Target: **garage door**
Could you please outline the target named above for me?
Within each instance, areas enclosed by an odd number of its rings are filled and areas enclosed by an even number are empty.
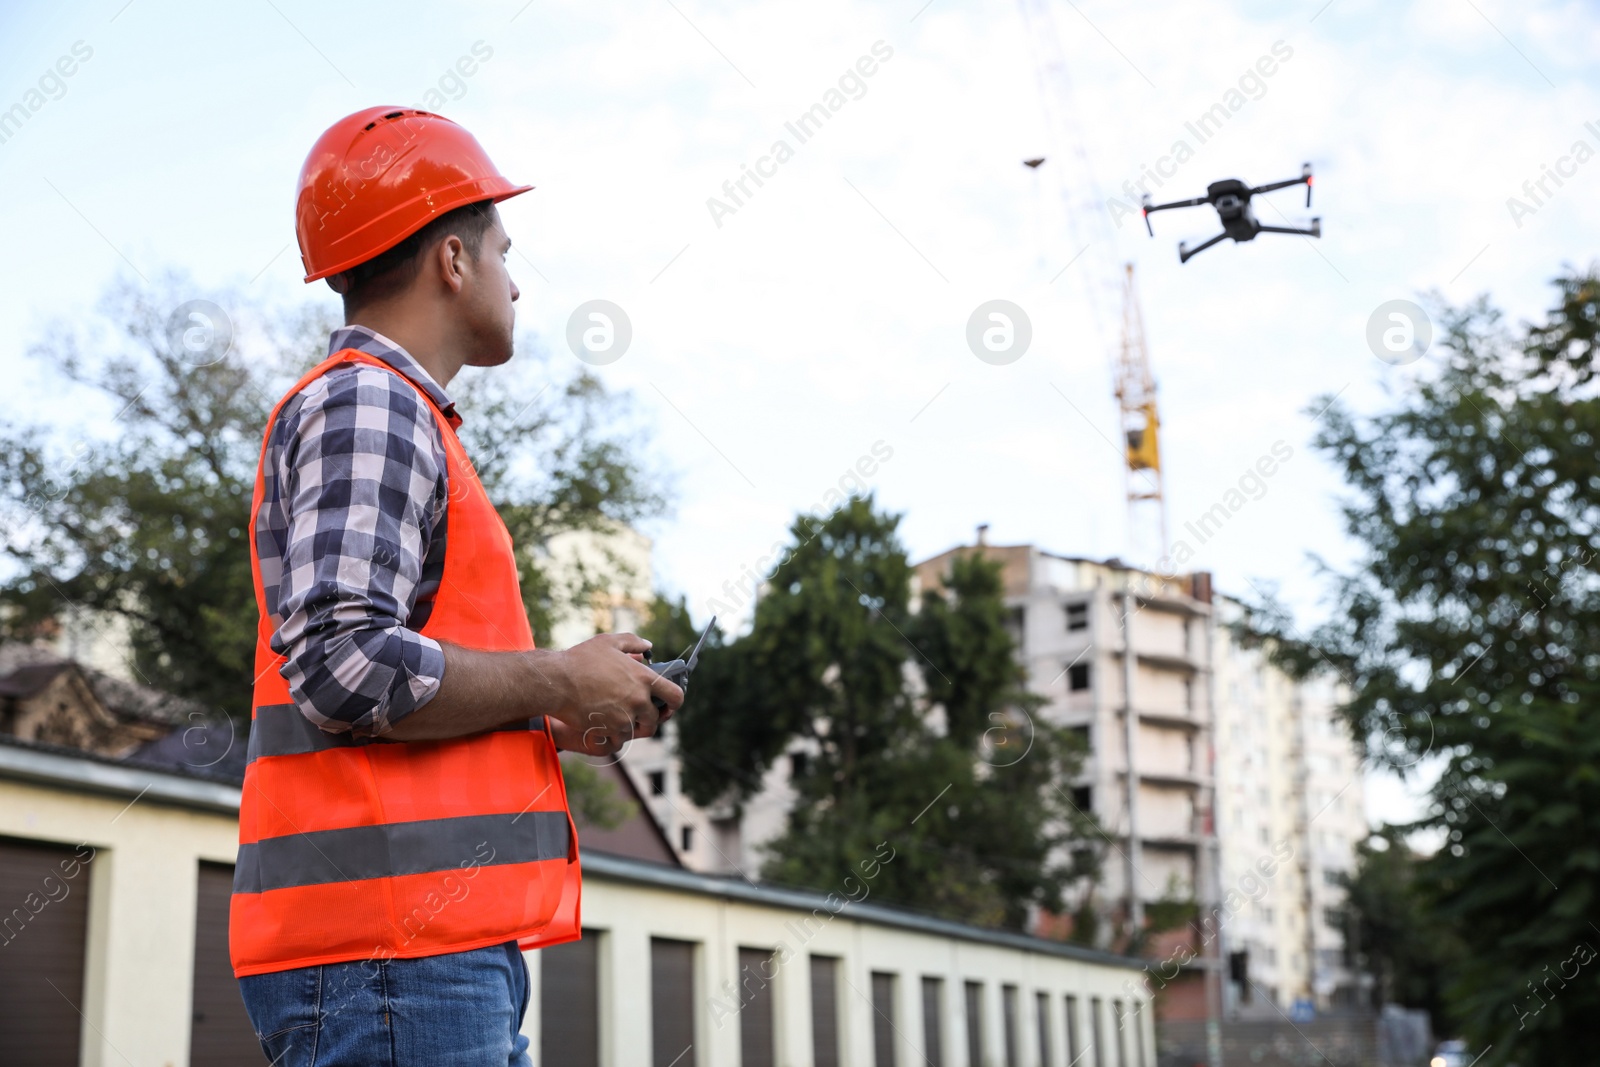
[[[48,1067],[75,1067],[79,1063],[87,926],[90,849],[0,838],[0,973],[0,1063]]]
[[[679,1067],[696,1062],[697,1056],[691,1051],[695,1041],[696,994],[694,981],[695,943],[661,938],[651,938],[652,1038],[652,1067]]]
[[[233,1067],[267,1062],[247,1016],[230,963],[228,945],[228,922],[233,866],[201,862],[199,868],[193,973],[194,985],[191,1033],[191,1067]]]
[[[584,929],[581,939],[542,949],[534,956],[540,968],[540,1063],[546,1067],[600,1067],[599,961],[598,944],[603,934],[598,931]]]

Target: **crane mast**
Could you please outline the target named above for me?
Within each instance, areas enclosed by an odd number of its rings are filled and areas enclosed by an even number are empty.
[[[1130,542],[1138,542],[1140,532],[1148,530],[1152,523],[1157,534],[1154,557],[1159,561],[1166,558],[1168,541],[1160,442],[1160,423],[1157,401],[1157,386],[1150,363],[1139,301],[1135,284],[1133,264],[1126,264],[1122,298],[1121,336],[1114,371],[1114,391],[1120,411]]]

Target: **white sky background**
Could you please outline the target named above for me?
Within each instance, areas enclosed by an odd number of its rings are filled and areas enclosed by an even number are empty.
[[[1379,303],[1436,288],[1456,302],[1487,290],[1515,321],[1537,317],[1551,301],[1547,281],[1563,263],[1587,264],[1600,223],[1600,159],[1590,161],[1518,229],[1505,202],[1580,138],[1600,150],[1600,16],[1580,4],[1466,0],[1123,4],[1058,0],[1051,5],[1092,167],[1106,196],[1165,152],[1280,39],[1294,55],[1157,196],[1192,197],[1223,176],[1261,183],[1318,168],[1313,212],[1293,188],[1270,198],[1290,221],[1321,214],[1325,236],[1221,244],[1180,268],[1174,246],[1216,232],[1209,208],[1158,215],[1152,241],[1135,216],[1081,260],[1062,206],[1063,165],[1044,109],[1020,6],[994,0],[746,2],[319,4],[298,0],[211,5],[111,0],[91,4],[0,7],[0,110],[12,105],[79,39],[94,54],[0,151],[0,363],[12,383],[6,409],[75,429],[112,413],[69,394],[24,352],[52,318],[84,314],[116,275],[185,268],[202,288],[233,283],[280,301],[337,299],[324,286],[302,286],[290,214],[295,178],[309,144],[334,118],[375,103],[414,105],[480,39],[494,53],[441,110],[473,130],[505,173],[538,189],[505,205],[521,326],[565,357],[566,318],[586,299],[612,299],[632,316],[633,348],[599,374],[635,397],[675,486],[675,513],[651,526],[659,584],[687,596],[698,615],[880,439],[894,451],[871,481],[882,504],[906,513],[902,536],[917,559],[968,541],[984,521],[993,540],[1092,556],[1129,554],[1107,350],[1084,309],[1084,283],[1126,259],[1135,262],[1161,400],[1170,520],[1175,538],[1280,439],[1296,454],[1192,561],[1237,596],[1274,584],[1311,620],[1319,591],[1306,553],[1349,559],[1335,510],[1338,477],[1308,446],[1312,397],[1335,392],[1362,411],[1418,369],[1381,364],[1364,344],[1365,321]],[[1033,319],[1033,347],[1008,367],[980,363],[965,346],[965,320],[982,300],[1016,301]],[[799,146],[784,129],[880,39],[895,53],[810,142]],[[718,229],[705,203],[783,136],[796,156]],[[1377,787],[1368,809],[1399,804]],[[1051,156],[1037,173],[1019,161]]]

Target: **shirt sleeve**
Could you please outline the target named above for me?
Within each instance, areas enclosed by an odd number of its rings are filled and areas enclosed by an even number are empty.
[[[324,731],[367,737],[383,734],[438,693],[445,667],[439,643],[408,628],[431,538],[442,525],[447,489],[436,422],[413,388],[385,369],[355,367],[333,371],[319,379],[284,425],[279,474],[287,518],[278,606],[281,622],[270,645],[287,660],[282,670],[298,709]]]

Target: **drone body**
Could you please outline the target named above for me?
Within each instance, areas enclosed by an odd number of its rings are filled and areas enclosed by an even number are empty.
[[[1250,201],[1257,194],[1301,184],[1307,187],[1306,206],[1311,206],[1312,164],[1305,163],[1299,178],[1252,187],[1237,179],[1227,179],[1211,183],[1204,197],[1158,205],[1152,203],[1149,194],[1145,195],[1142,208],[1148,231],[1154,236],[1148,215],[1156,211],[1211,204],[1217,212],[1224,231],[1191,249],[1185,241],[1179,244],[1180,262],[1186,263],[1188,259],[1226,238],[1238,242],[1251,241],[1260,233],[1281,233],[1321,237],[1321,218],[1313,218],[1308,229],[1263,224],[1255,216]]]

